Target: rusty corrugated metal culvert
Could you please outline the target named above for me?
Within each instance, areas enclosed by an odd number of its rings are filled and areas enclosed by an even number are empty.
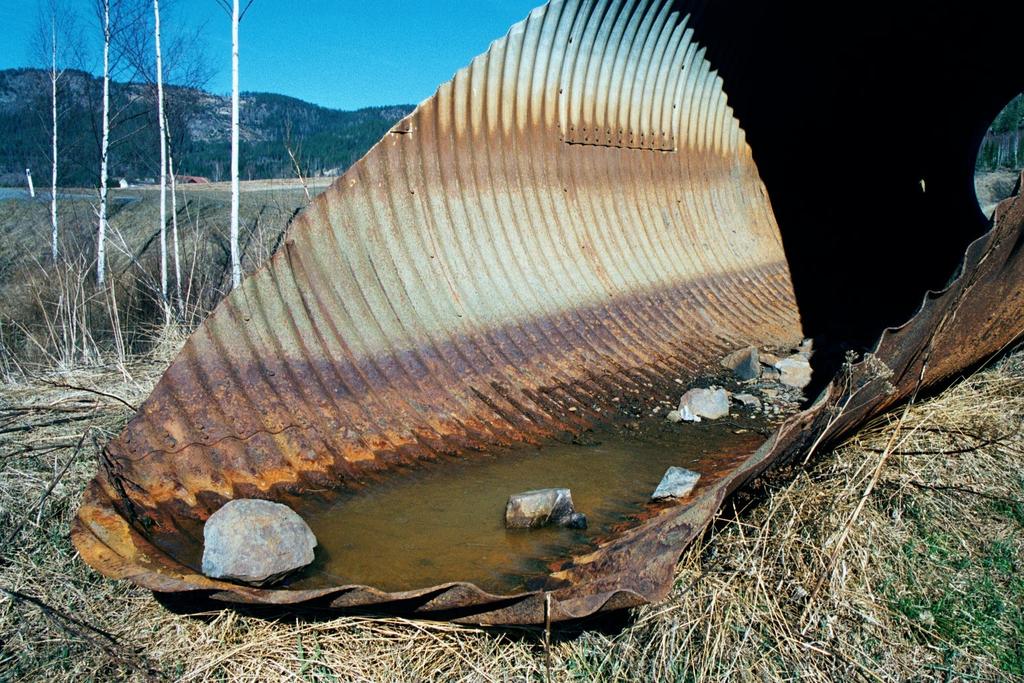
[[[556,0],[535,10],[408,116],[297,218],[278,253],[223,302],[187,343],[131,423],[108,447],[74,524],[73,539],[85,560],[105,574],[161,592],[199,591],[226,602],[386,608],[483,624],[541,623],[547,594],[555,622],[664,598],[679,555],[732,492],[771,465],[844,436],[871,417],[1006,348],[1022,332],[1024,199],[1007,200],[988,226],[962,190],[977,141],[1002,101],[1022,88],[1002,66],[973,81],[945,68],[943,25],[968,33],[958,63],[971,63],[973,18],[940,12],[875,17],[872,32],[853,21],[811,27],[806,3],[783,8],[651,0]],[[201,522],[227,500],[240,497],[293,498],[308,491],[367,486],[415,463],[545,441],[599,425],[622,395],[679,392],[674,377],[694,378],[729,351],[749,345],[791,346],[808,334],[840,351],[844,342],[871,351],[821,389],[818,399],[745,456],[723,464],[685,504],[652,508],[583,555],[564,558],[537,590],[497,596],[452,576],[450,583],[391,593],[369,586],[338,585],[312,589],[252,588],[203,577],[186,554],[156,540]],[[896,139],[884,110],[904,126],[917,105],[936,108],[912,138],[945,141],[929,155],[911,150],[914,162],[872,167],[876,146]],[[912,82],[899,76],[911,50],[924,65]],[[827,146],[813,139],[824,130],[851,142]],[[947,101],[927,89],[939,81],[958,97]],[[809,168],[816,150],[840,161]],[[953,278],[955,258],[971,242]]]

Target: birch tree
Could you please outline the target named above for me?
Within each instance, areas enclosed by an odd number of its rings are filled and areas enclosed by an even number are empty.
[[[239,182],[239,25],[241,18],[239,7],[239,0],[233,0],[232,5],[232,93],[231,116],[231,167],[232,183],[230,239],[232,275],[232,288],[240,286],[241,276],[241,271],[239,247],[239,197],[240,193]]]
[[[58,218],[57,195],[58,171],[58,103],[57,90],[58,82],[64,71],[58,69],[57,7],[56,2],[50,1],[50,66],[49,77],[51,88],[51,198],[50,204],[51,230],[51,262],[56,264],[58,256]]]
[[[58,116],[59,108],[58,87],[65,74],[69,60],[80,59],[80,47],[74,26],[74,15],[69,8],[58,0],[41,0],[35,48],[38,63],[46,63],[50,90],[50,125],[51,129],[50,152],[51,169],[50,180],[50,199],[51,259],[55,264],[58,258],[59,242],[57,191],[59,161],[58,150]]]
[[[57,202],[58,163],[58,128],[57,105],[57,84],[60,77],[57,66],[57,55],[58,51],[56,23],[57,19],[55,3],[51,3],[51,67],[50,72],[51,94],[52,131],[51,142],[51,262],[56,264],[58,256],[58,225]]]
[[[160,229],[161,295],[169,316],[171,302],[182,312],[182,286],[178,224],[176,174],[174,160],[175,136],[173,132],[177,129],[178,141],[183,143],[197,91],[205,86],[211,76],[200,30],[184,31],[179,24],[170,34],[165,28],[174,25],[173,11],[176,3],[165,0],[152,0],[152,27],[140,22],[139,29],[123,35],[118,45],[131,64],[134,80],[139,80],[153,87],[156,104],[156,117],[160,150],[160,170],[157,174],[161,179]],[[170,253],[168,253],[167,234],[166,194],[170,193]],[[173,293],[170,281],[171,263],[174,270]]]
[[[101,0],[102,8],[102,22],[104,42],[103,49],[103,61],[102,132],[100,158],[100,199],[98,211],[97,252],[97,285],[102,288],[105,283],[105,245],[107,222],[107,178],[110,122],[110,51],[111,41],[110,18],[110,6],[111,0]]]
[[[232,185],[230,239],[232,282],[232,287],[239,287],[241,280],[241,268],[239,246],[239,77],[239,23],[255,0],[248,0],[244,8],[240,8],[240,0],[216,0],[231,15],[232,35],[232,93],[231,116],[231,179]]]
[[[173,259],[175,275],[175,297],[179,315],[183,313],[183,303],[181,285],[180,253],[177,208],[177,190],[173,158],[170,147],[168,134],[168,169],[170,180]]]
[[[168,141],[164,108],[163,69],[161,48],[159,0],[153,0],[154,22],[155,70],[156,77],[158,121],[160,156],[160,201],[159,216],[161,288],[162,303],[165,309],[165,316],[169,321],[170,311],[168,296],[167,249],[166,227],[167,217],[166,213],[167,205],[167,145]]]
[[[116,71],[123,77],[126,73],[124,42],[127,36],[133,34],[140,21],[146,3],[141,0],[134,2],[130,0],[94,0],[96,13],[103,36],[102,67],[102,93],[101,116],[99,124],[100,142],[99,154],[100,162],[99,195],[96,255],[97,286],[103,287],[106,279],[106,243],[109,230],[108,219],[109,160],[113,142],[112,131],[117,119],[132,118],[122,116],[131,106],[131,98],[121,98],[121,107],[116,113],[112,107],[111,83]],[[120,142],[125,140],[122,134]]]

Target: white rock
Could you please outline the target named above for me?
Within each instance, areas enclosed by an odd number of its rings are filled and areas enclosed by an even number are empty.
[[[721,388],[696,388],[689,391],[680,398],[679,409],[683,420],[697,422],[702,418],[713,420],[728,416],[730,407],[729,393]]]
[[[682,498],[689,494],[694,488],[701,477],[699,473],[680,467],[673,466],[668,469],[652,496],[653,500],[669,498]]]
[[[812,371],[809,360],[799,355],[794,355],[781,360],[775,364],[775,368],[780,372],[780,382],[785,385],[800,389],[804,388],[811,383]]]

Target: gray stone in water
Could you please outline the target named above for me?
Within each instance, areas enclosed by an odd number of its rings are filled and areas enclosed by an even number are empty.
[[[670,498],[681,498],[687,496],[694,488],[701,477],[699,473],[680,467],[673,466],[668,469],[651,497],[655,500]]]
[[[570,490],[566,488],[549,488],[511,495],[505,509],[505,524],[507,528],[538,528],[551,525],[577,529],[586,529],[588,520],[585,515],[576,511],[573,504]]]
[[[731,353],[721,360],[721,365],[731,370],[734,376],[741,381],[746,381],[756,379],[760,376],[762,371],[757,348],[753,347],[747,348]]]
[[[303,519],[287,506],[269,501],[252,499],[231,500],[210,516],[204,527],[203,573],[210,578],[231,580],[258,586],[270,585],[312,562],[317,541],[313,533]]]
[[[730,406],[729,393],[721,388],[715,388],[707,389],[699,388],[688,391],[680,398],[679,411],[683,420],[693,422],[699,422],[703,418],[714,420],[728,415]]]
[[[794,355],[781,360],[775,364],[775,368],[780,372],[780,376],[779,380],[782,384],[793,387],[798,389],[802,389],[809,385],[811,381],[812,370],[808,359],[800,355]]]
[[[666,416],[667,420],[672,423],[678,423],[684,420],[682,414],[679,410],[674,410],[669,412]]]

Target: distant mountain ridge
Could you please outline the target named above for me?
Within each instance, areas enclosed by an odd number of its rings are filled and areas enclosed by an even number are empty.
[[[241,174],[244,180],[295,176],[295,169],[287,151],[286,141],[298,158],[304,175],[339,175],[359,158],[399,120],[414,110],[413,104],[373,107],[352,111],[335,110],[279,94],[247,92],[241,94]],[[0,185],[23,184],[25,168],[32,168],[38,185],[50,176],[50,83],[47,71],[35,69],[0,70]],[[230,98],[201,90],[169,86],[165,91],[176,173],[220,180],[229,178]],[[58,93],[59,181],[62,186],[95,186],[98,180],[102,80],[80,71],[67,71],[61,79]],[[155,100],[152,85],[135,83],[113,83],[111,88],[114,119],[110,157],[111,178],[151,179],[159,173]]]

